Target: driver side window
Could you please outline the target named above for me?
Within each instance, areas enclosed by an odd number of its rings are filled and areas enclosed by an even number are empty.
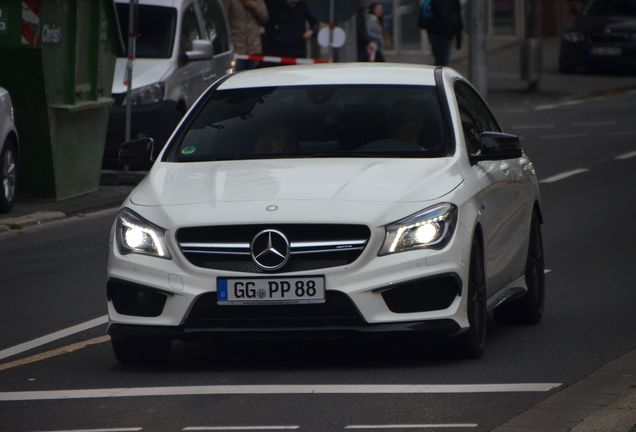
[[[197,20],[194,9],[195,8],[191,5],[185,10],[182,21],[180,40],[180,46],[181,54],[191,50],[193,45],[192,42],[197,39],[201,39],[199,32]]]
[[[483,101],[479,95],[467,84],[461,81],[456,81],[454,88],[461,119],[464,136],[468,152],[472,155],[479,153],[480,149],[479,138],[482,132],[490,131],[493,132],[500,132],[501,130],[487,105]]]

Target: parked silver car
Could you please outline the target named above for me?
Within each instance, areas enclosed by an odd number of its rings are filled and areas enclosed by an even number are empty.
[[[15,126],[12,102],[8,91],[0,87],[0,213],[5,213],[10,211],[14,205],[17,188],[17,166],[19,146],[18,135]]]

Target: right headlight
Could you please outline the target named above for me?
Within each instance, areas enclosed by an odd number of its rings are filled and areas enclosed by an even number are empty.
[[[133,253],[153,256],[168,259],[172,259],[166,246],[165,235],[165,231],[161,228],[144,219],[140,216],[127,208],[123,208],[119,213],[116,220],[116,239],[118,248],[121,254],[128,254]]]
[[[578,43],[578,42],[582,42],[585,40],[585,36],[583,33],[579,32],[569,31],[570,32],[565,32],[563,35],[563,40],[567,42]]]
[[[163,82],[159,82],[132,90],[131,93],[132,106],[141,105],[151,104],[160,102],[164,99],[165,89],[165,85]],[[123,103],[124,107],[127,103],[127,99],[125,96]]]
[[[457,222],[457,207],[449,203],[442,203],[423,210],[415,214],[385,226],[386,231],[384,243],[379,253],[380,256],[409,250],[425,248],[443,248],[448,242],[452,236]]]

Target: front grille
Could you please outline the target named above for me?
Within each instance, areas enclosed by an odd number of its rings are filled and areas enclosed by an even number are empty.
[[[437,276],[418,279],[398,284],[382,292],[382,296],[389,309],[395,313],[407,313],[422,312],[446,309],[451,305],[455,298],[461,295],[461,279],[455,274],[445,274]]]
[[[336,291],[327,291],[325,303],[319,304],[273,305],[217,305],[216,293],[209,293],[201,295],[196,301],[185,323],[185,328],[196,329],[254,328],[279,328],[341,326],[359,326],[367,323],[360,315],[357,309],[346,294]]]
[[[167,294],[158,291],[152,288],[116,279],[109,279],[107,283],[107,298],[111,301],[117,313],[124,315],[147,317],[156,317],[161,315],[167,299]]]
[[[359,257],[367,245],[370,235],[370,229],[363,225],[317,224],[283,224],[279,225],[252,225],[200,227],[182,228],[177,231],[176,238],[185,257],[195,266],[212,269],[250,273],[267,273],[253,261],[250,250],[251,242],[257,234],[266,229],[271,229],[282,232],[289,241],[290,257],[284,266],[275,271],[279,273],[305,271],[348,265]]]

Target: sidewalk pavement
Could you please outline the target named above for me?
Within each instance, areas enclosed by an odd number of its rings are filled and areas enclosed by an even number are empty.
[[[497,431],[519,431],[636,432],[636,387],[633,383],[636,371],[631,371],[636,363],[636,351],[625,356],[630,360],[620,359],[602,368],[587,379],[573,385],[499,427]],[[490,41],[487,61],[488,73],[488,89],[487,98],[495,111],[508,110],[522,111],[543,104],[553,104],[575,99],[604,96],[636,88],[636,75],[585,73],[564,76],[558,72],[558,57],[559,41],[555,38],[543,40],[543,74],[538,90],[531,92],[520,78],[520,41]],[[58,202],[32,201],[18,201],[10,214],[0,215],[0,231],[17,231],[28,226],[77,215],[118,207],[130,192],[139,177],[120,185],[114,173],[103,173],[103,182],[98,191]],[[390,53],[386,55],[388,61],[406,63],[429,64],[433,61],[429,52]],[[465,43],[463,50],[454,52],[450,66],[468,77],[468,60]],[[578,404],[581,393],[576,387],[586,388],[592,396]],[[611,382],[611,390],[605,390],[606,384]],[[537,429],[537,422],[543,421],[543,426]],[[613,376],[608,379],[608,367]]]

